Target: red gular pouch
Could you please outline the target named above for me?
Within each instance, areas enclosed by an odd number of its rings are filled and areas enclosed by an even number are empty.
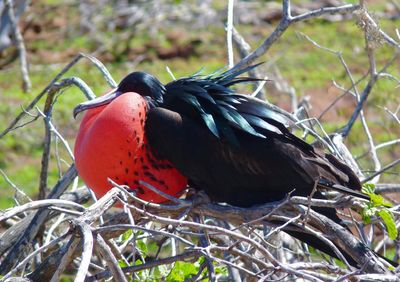
[[[78,173],[88,187],[92,189],[99,199],[113,187],[109,182],[108,177],[120,185],[127,185],[132,190],[137,190],[136,196],[148,202],[159,203],[167,201],[164,197],[143,186],[139,181],[144,181],[161,191],[175,197],[179,197],[187,185],[187,179],[166,160],[157,157],[147,142],[145,128],[147,105],[145,99],[137,93],[129,92],[120,95],[107,104],[91,108],[87,110],[81,122],[74,149],[75,161]]]

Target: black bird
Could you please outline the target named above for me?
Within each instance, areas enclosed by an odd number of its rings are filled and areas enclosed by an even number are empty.
[[[319,152],[310,145],[294,135],[287,129],[293,124],[288,118],[269,109],[263,101],[236,92],[232,87],[237,84],[257,81],[256,79],[240,76],[258,65],[238,71],[232,70],[204,77],[198,74],[176,80],[164,85],[152,75],[141,72],[133,72],[123,79],[117,89],[97,99],[80,104],[74,110],[75,117],[81,111],[90,109],[82,122],[75,150],[75,154],[78,172],[91,188],[101,194],[109,188],[105,178],[115,176],[116,180],[138,189],[143,198],[156,201],[161,201],[139,184],[137,180],[144,176],[154,186],[167,193],[174,194],[185,188],[181,177],[178,185],[173,178],[167,176],[170,170],[176,177],[176,171],[187,179],[191,187],[203,190],[214,201],[227,203],[234,206],[248,207],[282,199],[293,190],[292,195],[309,196],[316,186],[315,198],[323,198],[320,188],[337,190],[369,199],[358,191],[361,189],[360,181],[350,168],[332,155]],[[330,247],[317,238],[301,232],[288,232],[292,235],[332,256],[336,256]],[[335,221],[340,222],[334,209],[318,208],[317,210]],[[133,99],[132,105],[139,101],[131,110],[111,108],[114,102],[126,98],[118,107],[133,107],[126,101]],[[108,125],[113,134],[108,138],[96,138],[97,129],[102,135]],[[130,168],[125,149],[120,151],[121,146],[128,146],[133,159]],[[104,158],[107,158],[107,165],[115,161],[111,170],[103,169]],[[93,119],[100,117],[99,122],[106,123],[93,129]],[[126,143],[124,134],[134,131],[131,142]],[[127,126],[135,117],[140,121]],[[128,131],[122,131],[118,129],[121,124]],[[99,153],[96,148],[108,148]],[[121,173],[116,168],[121,167]]]

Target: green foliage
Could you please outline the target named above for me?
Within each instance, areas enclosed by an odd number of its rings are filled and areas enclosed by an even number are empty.
[[[228,270],[228,268],[224,265],[216,265],[215,268],[215,272],[216,274],[220,274],[221,276],[226,277],[229,275]]]
[[[146,257],[148,253],[147,242],[146,244],[145,240],[139,240],[135,242],[137,247],[140,251],[143,257]]]
[[[178,261],[168,265],[161,265],[148,269],[135,272],[129,281],[160,281],[160,280],[169,282],[180,281],[190,278],[198,273],[201,265],[206,260],[201,256],[197,261],[193,262]],[[145,237],[135,241],[136,247],[139,250],[141,257],[147,261],[153,259],[159,248],[157,241],[149,237]],[[119,237],[122,242],[126,242],[128,240],[132,240],[133,236],[139,237],[144,234],[142,231],[135,231],[131,229],[128,229]],[[137,259],[129,265],[125,260],[119,260],[118,263],[121,268],[135,265],[135,266],[143,264],[142,259]],[[215,273],[224,276],[228,276],[227,267],[215,264]],[[170,246],[165,246],[165,249],[170,250]]]
[[[133,230],[131,229],[129,229],[122,234],[122,238],[121,238],[123,242],[126,242],[133,234]]]
[[[167,281],[183,281],[188,278],[190,278],[194,275],[196,275],[198,271],[199,265],[196,261],[196,263],[184,262],[179,261],[175,263],[174,262],[174,266],[171,271],[167,277]]]
[[[379,206],[389,207],[389,208],[393,206],[392,204],[380,195],[378,195],[374,193],[375,187],[375,185],[371,183],[365,183],[362,188],[362,192],[370,196],[371,200],[372,203],[374,207],[381,207]]]
[[[119,261],[118,259],[118,265],[122,268],[127,267],[130,265],[124,260],[120,259]]]
[[[135,272],[134,281],[158,281],[160,280],[169,282],[173,282],[184,281],[184,280],[192,277],[198,273],[201,263],[203,259],[201,257],[199,260],[193,263],[191,262],[178,261],[170,265],[163,265],[157,266],[151,269],[147,269],[140,271]],[[129,266],[124,262],[119,260],[119,266],[123,267]],[[140,265],[144,263],[139,259],[135,261],[134,265]],[[216,273],[224,273],[224,269],[223,271],[222,268],[216,268]]]
[[[391,211],[387,209],[381,209],[378,213],[384,222],[385,225],[389,236],[392,240],[395,240],[397,238],[398,234],[398,230],[397,230],[394,217]]]
[[[392,207],[392,204],[385,199],[380,195],[374,194],[375,185],[371,183],[363,184],[362,192],[370,196],[370,201],[364,208],[362,213],[363,221],[368,225],[371,221],[371,217],[375,216],[379,216],[383,221],[387,231],[390,239],[395,240],[398,235],[398,231],[395,223],[395,219],[392,213],[388,208]]]

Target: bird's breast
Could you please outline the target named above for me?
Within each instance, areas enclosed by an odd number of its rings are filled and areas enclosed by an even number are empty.
[[[143,186],[140,181],[143,181],[162,191],[174,196],[186,188],[187,180],[168,161],[157,158],[148,144],[145,134],[145,127],[147,107],[145,100],[138,93],[129,92],[121,95],[109,104],[88,110],[82,120],[75,144],[74,152],[76,165],[79,175],[84,181],[95,193],[98,198],[103,195],[113,186],[107,181],[107,177],[122,185],[127,185],[132,189],[137,189],[139,197],[145,200],[158,203],[167,200]]]

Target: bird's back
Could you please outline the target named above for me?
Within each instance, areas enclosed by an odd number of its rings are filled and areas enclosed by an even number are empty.
[[[202,123],[184,114],[179,114],[179,109],[154,108],[149,111],[146,126],[146,132],[151,146],[162,156],[166,158],[184,175],[189,179],[191,185],[199,189],[205,190],[208,195],[215,200],[238,206],[249,206],[282,199],[285,195],[293,190],[295,195],[307,196],[311,193],[315,183],[321,178],[333,184],[340,184],[353,189],[360,189],[358,179],[351,170],[331,155],[327,157],[314,151],[312,147],[289,132],[282,134],[260,131],[267,136],[261,138],[235,128],[233,130],[239,144],[234,144],[223,138],[218,138]]]

